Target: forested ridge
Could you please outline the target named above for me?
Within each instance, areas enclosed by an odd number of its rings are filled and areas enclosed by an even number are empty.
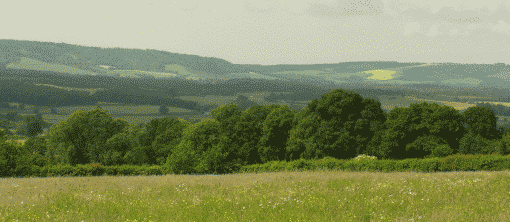
[[[52,126],[45,136],[35,136],[40,129],[40,122],[35,118],[27,123],[27,133],[33,135],[21,147],[7,141],[3,130],[0,158],[4,175],[12,175],[30,167],[60,164],[76,164],[99,163],[104,165],[141,164],[165,165],[174,172],[201,173],[225,173],[239,170],[241,166],[268,162],[273,160],[320,159],[329,156],[338,159],[351,159],[362,153],[382,159],[395,159],[443,157],[454,154],[496,154],[505,155],[510,153],[510,134],[507,128],[496,128],[497,118],[491,108],[481,106],[471,107],[461,113],[451,107],[426,102],[413,104],[406,108],[398,107],[387,113],[382,110],[380,101],[369,98],[363,98],[359,93],[338,88],[313,100],[302,110],[294,110],[286,106],[275,104],[265,106],[255,105],[243,111],[235,104],[220,106],[211,111],[211,118],[195,123],[173,118],[153,119],[144,127],[119,119],[113,119],[107,112],[98,108],[87,112],[77,111],[64,121]]]

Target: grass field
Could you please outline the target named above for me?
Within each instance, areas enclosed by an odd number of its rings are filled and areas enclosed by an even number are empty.
[[[184,221],[509,221],[510,183],[510,171],[426,173],[407,172],[381,173],[320,170],[315,171],[259,173],[220,175],[113,176],[89,177],[11,178],[0,179],[0,218],[4,221]],[[145,122],[158,117],[158,106],[147,106],[102,105],[113,117],[125,119],[132,123]],[[86,111],[92,107],[65,107],[57,108],[58,115],[41,110],[44,120],[53,123],[58,123],[79,109]],[[208,100],[215,103],[227,103],[236,98],[208,97],[185,98],[191,100]],[[202,117],[187,110],[169,108],[176,117],[189,116]],[[260,94],[249,98],[255,100],[266,95]]]
[[[4,221],[509,221],[510,183],[509,171],[475,172],[450,172],[428,173],[406,172],[382,173],[317,170],[315,171],[292,171],[282,172],[217,175],[114,176],[88,177],[17,178],[1,179],[0,188],[0,218]]]

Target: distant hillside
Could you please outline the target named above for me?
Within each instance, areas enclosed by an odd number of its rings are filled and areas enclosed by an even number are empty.
[[[3,94],[1,101],[34,104],[73,105],[84,104],[92,104],[100,100],[108,100],[100,102],[113,102],[119,98],[132,102],[155,105],[165,101],[171,104],[185,104],[180,108],[200,107],[187,102],[183,102],[175,97],[213,95],[234,96],[244,93],[279,92],[276,98],[288,101],[308,101],[334,89],[341,88],[355,91],[366,97],[373,98],[385,103],[406,103],[399,100],[441,101],[453,103],[473,104],[477,102],[510,102],[510,93],[507,80],[510,74],[508,65],[500,63],[496,64],[404,63],[385,61],[364,61],[329,64],[292,65],[285,64],[273,65],[233,64],[223,59],[167,52],[158,50],[89,47],[70,44],[32,41],[0,40],[0,90]],[[458,105],[463,108],[468,105]]]

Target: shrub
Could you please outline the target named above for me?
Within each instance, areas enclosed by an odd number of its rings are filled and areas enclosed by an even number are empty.
[[[30,162],[32,165],[36,165],[42,167],[47,164],[45,160],[45,156],[47,147],[47,143],[45,137],[40,136],[36,136],[34,137],[30,137],[26,140],[24,146],[23,144],[23,148],[30,157]]]
[[[170,170],[175,173],[229,173],[239,169],[234,166],[241,167],[238,165],[240,160],[234,158],[235,154],[228,137],[220,134],[220,124],[216,120],[208,119],[186,128],[183,133],[183,136],[178,146],[173,150],[171,155],[169,156],[165,165]]]
[[[496,146],[496,149],[499,154],[503,156],[510,154],[510,132],[505,132],[501,140],[499,140]]]
[[[263,123],[262,132],[262,136],[260,139],[260,146],[257,151],[260,158],[262,162],[278,161],[285,160],[286,149],[286,144],[289,137],[289,131],[294,127],[293,120],[296,114],[287,106],[282,106],[278,108],[271,111]]]
[[[496,141],[492,141],[485,138],[479,134],[477,133],[470,132],[464,136],[460,141],[459,153],[464,154],[479,154],[486,155],[497,152],[496,149],[495,145],[497,144]]]
[[[24,120],[18,127],[16,131],[17,134],[31,137],[43,132],[42,128],[43,124],[41,119],[35,116],[29,116],[24,119]]]
[[[6,135],[4,130],[0,128],[0,177],[9,177],[13,175],[15,167],[16,167],[16,157],[18,156],[17,151],[15,147],[9,143],[6,142]]]

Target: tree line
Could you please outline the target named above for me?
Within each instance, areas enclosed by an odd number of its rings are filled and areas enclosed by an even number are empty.
[[[147,164],[162,165],[177,173],[226,173],[238,171],[241,166],[276,161],[291,161],[297,159],[321,159],[328,156],[338,159],[350,159],[362,154],[374,156],[380,159],[428,158],[443,157],[454,154],[495,154],[506,155],[510,153],[510,131],[505,128],[496,129],[497,118],[492,109],[485,107],[471,107],[461,113],[450,106],[441,106],[435,103],[416,103],[407,108],[398,107],[387,113],[382,110],[380,101],[369,98],[363,98],[359,93],[339,88],[313,100],[302,110],[294,110],[285,105],[254,105],[243,111],[237,104],[224,105],[212,110],[209,118],[196,123],[174,118],[153,119],[144,127],[119,119],[114,119],[106,112],[99,108],[87,112],[77,111],[65,120],[52,126],[45,136],[32,136],[20,148],[6,142],[3,131],[0,155],[4,175],[12,175],[34,166],[40,167],[46,165],[99,163],[105,165],[120,165],[125,164],[138,165]]]

